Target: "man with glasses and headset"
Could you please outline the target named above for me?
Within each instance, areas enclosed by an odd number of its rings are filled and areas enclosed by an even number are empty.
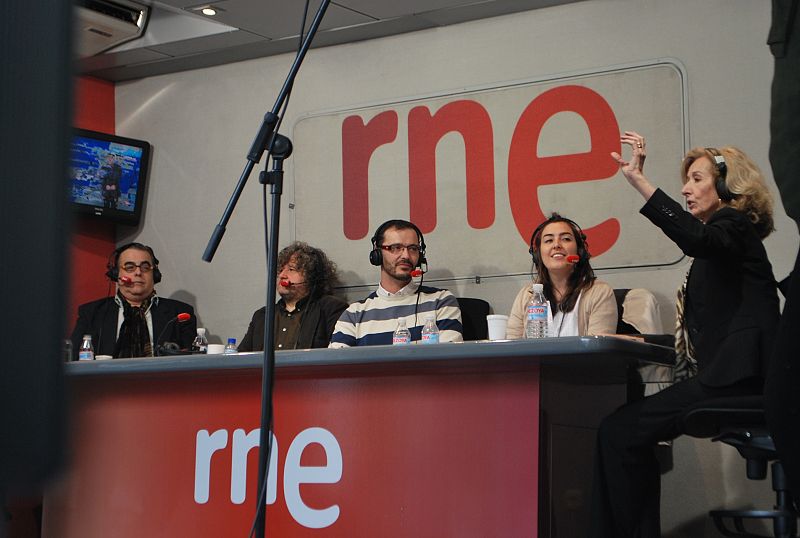
[[[116,286],[116,294],[79,306],[78,319],[72,334],[73,354],[76,359],[84,335],[91,334],[95,355],[109,355],[115,358],[150,357],[158,354],[159,347],[168,342],[175,343],[181,349],[189,349],[196,333],[196,320],[193,307],[180,301],[159,297],[153,288],[162,278],[157,259],[149,246],[136,242],[123,245],[115,250],[109,258],[106,275]]]
[[[344,311],[336,324],[329,347],[336,348],[367,345],[383,345],[392,344],[393,336],[400,320],[404,320],[411,334],[412,341],[420,340],[425,318],[433,314],[439,330],[439,342],[463,342],[461,314],[456,298],[449,291],[428,286],[413,281],[412,276],[423,275],[427,268],[424,239],[419,229],[411,222],[397,219],[388,221],[379,226],[371,240],[372,248],[369,257],[371,265],[380,266],[380,283],[377,289],[366,298],[352,304]]]

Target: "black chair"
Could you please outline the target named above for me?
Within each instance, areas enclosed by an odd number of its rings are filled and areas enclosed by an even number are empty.
[[[724,536],[744,538],[769,538],[763,535],[748,532],[744,525],[744,520],[772,520],[773,530],[772,538],[793,538],[797,536],[797,521],[798,515],[789,492],[786,477],[765,422],[762,395],[713,399],[698,403],[687,411],[682,418],[682,426],[684,434],[699,438],[709,438],[734,446],[747,461],[747,478],[763,480],[767,474],[767,463],[771,461],[772,487],[776,495],[776,503],[772,510],[711,510],[710,514],[717,528]]]
[[[485,300],[474,298],[457,298],[461,312],[462,317],[463,337],[465,341],[478,340],[486,340],[488,337],[488,329],[486,317],[490,312],[490,304]]]

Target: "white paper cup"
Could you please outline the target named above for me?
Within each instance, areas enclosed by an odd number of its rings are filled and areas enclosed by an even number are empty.
[[[113,357],[110,355],[95,355],[95,360],[111,360]]]
[[[508,316],[506,315],[500,315],[495,314],[491,315],[487,315],[488,336],[490,340],[502,340],[506,339],[506,335]]]
[[[211,355],[216,354],[223,354],[225,349],[225,345],[223,344],[208,344],[207,349],[207,354]]]

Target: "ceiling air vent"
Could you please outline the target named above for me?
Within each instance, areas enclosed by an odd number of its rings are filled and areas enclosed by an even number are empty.
[[[95,55],[116,46],[141,36],[144,31],[149,12],[149,7],[130,0],[74,0],[76,25],[76,48],[78,57],[82,58]]]

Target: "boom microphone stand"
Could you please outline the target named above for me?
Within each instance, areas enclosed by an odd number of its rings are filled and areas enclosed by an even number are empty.
[[[283,161],[291,154],[292,146],[290,140],[275,131],[280,122],[279,114],[288,96],[303,60],[327,10],[331,0],[323,0],[319,7],[271,112],[267,112],[247,156],[247,162],[220,221],[213,232],[203,256],[204,261],[211,262],[224,234],[229,220],[255,164],[259,162],[265,149],[272,158],[274,168],[272,172],[262,172],[261,183],[272,184],[272,209],[270,217],[270,235],[266,287],[267,291],[264,341],[259,456],[257,510],[254,528],[256,537],[265,536],[265,501],[266,481],[271,449],[272,389],[274,382],[275,353],[274,348],[274,326],[280,205],[283,183]]]

